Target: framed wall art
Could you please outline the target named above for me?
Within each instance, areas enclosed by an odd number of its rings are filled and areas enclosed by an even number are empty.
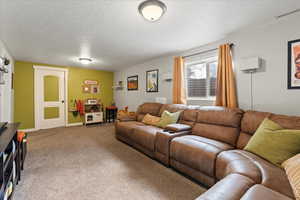
[[[151,70],[146,72],[146,92],[158,92],[158,79],[159,71],[158,69],[156,70]]]
[[[300,38],[299,40],[289,41],[288,44],[288,89],[300,89]]]
[[[85,84],[83,85],[82,86],[82,92],[85,93],[90,93],[91,91],[90,86]]]
[[[100,86],[98,85],[90,85],[92,95],[93,94],[99,94],[100,92]]]
[[[92,80],[85,80],[83,83],[82,87],[82,91],[83,93],[92,94],[99,94],[100,92],[100,85],[98,81]]]
[[[127,78],[127,87],[128,91],[137,90],[138,90],[138,75],[134,75],[136,76],[131,76]]]

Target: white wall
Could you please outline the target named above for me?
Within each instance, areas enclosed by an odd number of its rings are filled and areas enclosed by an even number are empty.
[[[121,71],[115,72],[114,77],[115,84],[119,81],[123,81],[125,88],[122,90],[115,90],[114,95],[115,101],[118,107],[122,109],[126,106],[129,106],[129,110],[136,110],[139,105],[145,102],[154,102],[156,97],[163,97],[167,98],[167,103],[172,103],[172,90],[173,82],[168,82],[163,80],[162,76],[167,73],[173,73],[173,61],[175,56],[181,55],[181,56],[193,54],[197,52],[201,52],[215,48],[221,44],[225,42],[223,40],[213,43],[215,44],[210,44],[194,49],[174,55],[157,58],[141,64],[133,66]],[[146,70],[152,70],[155,69],[159,69],[159,93],[146,93]],[[131,76],[138,75],[139,81],[139,91],[127,91],[127,77]],[[192,100],[188,101],[188,105],[201,105],[205,106],[212,105],[215,103],[213,101],[197,100],[198,101]],[[197,55],[196,57],[191,58],[192,60],[197,59]]]
[[[239,104],[242,109],[250,109],[250,78],[249,74],[245,74],[239,70],[243,58],[254,56],[260,56],[263,60],[263,68],[253,76],[254,98],[254,110],[267,111],[281,114],[300,115],[300,90],[287,90],[287,42],[291,40],[300,39],[300,33],[299,29],[300,25],[300,14],[293,15],[280,20],[276,20],[264,25],[248,27],[238,32],[229,35],[220,41],[200,47],[192,51],[183,52],[177,55],[183,55],[208,49],[218,47],[219,43],[232,42],[236,45],[233,50],[238,93]],[[171,72],[173,64],[173,56],[162,57],[115,73],[115,82],[123,80],[126,85],[126,76],[139,75],[139,91],[127,91],[127,89],[120,91],[115,91],[115,101],[119,107],[129,106],[131,110],[136,109],[137,105],[147,101],[154,101],[156,96],[168,98],[168,102],[171,102],[172,92],[172,82],[170,83],[159,81],[159,93],[145,93],[145,79],[147,70],[160,68],[160,79],[162,73]],[[188,102],[191,104],[210,105],[212,102]]]
[[[239,102],[241,108],[250,109],[250,75],[242,72],[238,70],[241,63],[241,59],[252,56],[260,56],[263,60],[263,65],[262,70],[254,75],[253,81],[254,95],[254,109],[264,111],[279,113],[279,114],[300,115],[300,90],[287,90],[287,42],[291,40],[300,39],[300,20],[299,22],[300,13],[280,20],[275,20],[264,26],[257,27],[254,29],[246,29],[242,32],[230,35],[229,40],[236,44],[234,51],[234,58],[236,65]]]
[[[9,73],[6,74],[5,72],[4,77],[5,83],[4,85],[0,85],[0,121],[14,122],[13,121],[13,90],[11,89],[12,79],[12,74],[14,70],[14,61],[10,54],[9,54],[7,49],[0,39],[0,56],[8,58],[11,62],[11,63],[7,68],[9,69]]]
[[[115,83],[119,81],[123,81],[125,88],[120,91],[118,90],[114,92],[115,98],[116,103],[119,108],[123,108],[128,105],[130,110],[136,110],[137,106],[145,102],[151,102],[155,101],[155,97],[163,97],[167,98],[167,102],[170,103],[172,102],[171,95],[172,97],[172,82],[167,82],[162,80],[162,74],[167,73],[172,73],[173,57],[162,57],[164,58],[159,58],[142,64],[131,67],[126,70],[115,73],[114,77]],[[155,69],[159,69],[159,93],[146,93],[146,71]],[[127,76],[138,75],[139,81],[139,90],[135,91],[127,91]]]

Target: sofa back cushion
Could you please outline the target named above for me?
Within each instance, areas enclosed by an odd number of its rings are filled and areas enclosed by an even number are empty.
[[[159,112],[159,116],[161,116],[164,111],[168,111],[168,112],[172,113],[185,110],[188,109],[188,106],[183,104],[166,104],[162,105],[160,110]]]
[[[202,107],[198,110],[197,119],[195,124],[192,130],[192,134],[223,142],[231,145],[236,147],[236,142],[239,135],[240,129],[240,125],[243,113],[243,111],[239,109],[232,109],[221,107],[213,106],[208,107]]]
[[[140,121],[141,122],[146,114],[149,114],[155,116],[159,116],[159,113],[161,108],[163,104],[157,103],[145,103],[141,105],[140,105],[137,111],[137,121]]]
[[[187,109],[185,110],[181,113],[181,115],[179,121],[180,124],[185,124],[190,126],[193,127],[196,121],[198,112],[198,109]]]
[[[246,111],[243,116],[241,123],[241,131],[238,140],[237,144],[237,148],[242,149],[246,146],[251,137],[256,131],[259,126],[264,119],[270,117],[271,115],[271,113],[266,112],[250,111]]]
[[[273,121],[279,124],[282,128],[287,129],[291,129],[300,130],[300,117],[289,116],[285,115],[279,115],[271,113],[266,112],[252,111],[246,111],[243,117],[241,124],[241,132],[238,140],[237,147],[237,148],[242,149],[245,147],[252,136],[265,118],[268,118]]]
[[[280,115],[272,114],[269,119],[277,123],[283,128],[287,129],[291,129],[300,130],[300,117],[292,116]]]

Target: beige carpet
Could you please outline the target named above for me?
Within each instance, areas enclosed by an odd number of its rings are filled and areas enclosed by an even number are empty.
[[[193,200],[206,190],[205,189],[172,170],[151,159],[123,143],[117,141],[114,137],[114,129],[112,125],[99,125],[88,127],[82,127],[60,128],[35,132],[29,134],[28,154],[24,170],[22,174],[21,181],[17,187],[14,200],[108,200],[112,199],[145,200],[163,199],[170,200]]]

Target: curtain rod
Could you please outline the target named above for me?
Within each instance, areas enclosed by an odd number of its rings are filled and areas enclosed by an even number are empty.
[[[192,54],[184,56],[182,57],[185,58],[186,58],[201,54],[208,53],[209,52],[218,50],[218,48],[213,48],[215,49],[211,49],[204,51]],[[232,43],[228,44],[230,45],[230,48],[234,46],[234,44]]]

